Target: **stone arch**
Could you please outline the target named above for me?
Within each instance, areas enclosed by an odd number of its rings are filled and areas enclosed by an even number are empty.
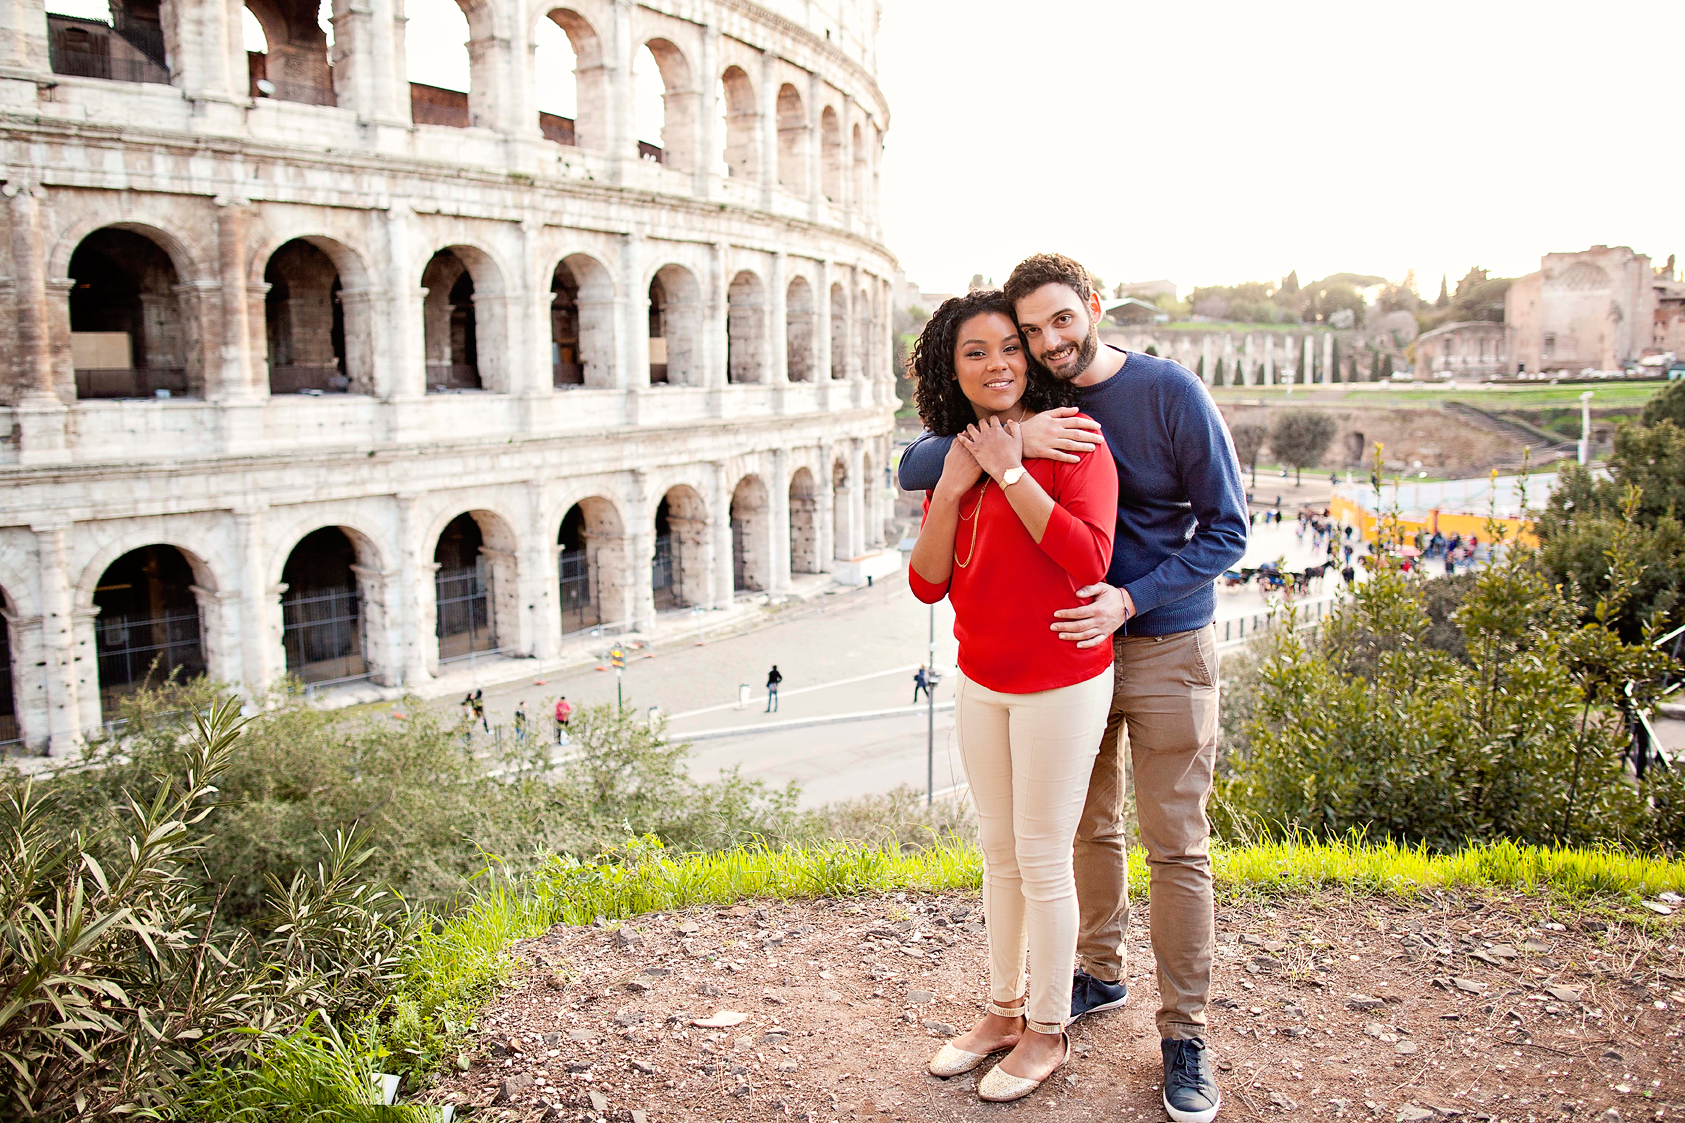
[[[825,106],[821,118],[821,176],[823,195],[834,204],[841,203],[844,177],[842,135],[838,114],[832,106]]]
[[[432,255],[423,271],[426,384],[429,392],[482,389],[506,391],[505,373],[507,358],[502,349],[504,311],[502,273],[495,261],[484,250],[460,244],[444,247]]]
[[[205,375],[198,337],[199,303],[197,288],[184,282],[176,254],[154,228],[125,223],[99,227],[80,240],[66,263],[66,274],[72,282],[68,296],[71,351],[77,399],[204,396]]]
[[[368,639],[384,630],[385,612],[381,557],[373,540],[353,527],[333,524],[318,527],[297,537],[281,569],[282,644],[287,672],[309,684],[324,684],[364,679],[376,674],[375,645]]]
[[[336,238],[318,234],[299,234],[275,238],[253,258],[253,282],[270,285],[265,297],[265,339],[271,394],[319,389],[324,392],[375,393],[373,305],[369,274],[361,254]],[[305,248],[319,254],[333,274],[324,291],[325,272],[320,261],[310,263]],[[301,299],[293,290],[293,273],[302,267],[305,276]],[[276,367],[292,366],[302,353],[306,370],[277,374]],[[305,262],[288,261],[282,254],[301,254]]]
[[[519,606],[518,539],[509,520],[488,509],[473,509],[454,516],[438,533],[433,546],[435,629],[440,664],[492,654],[514,646],[520,631]]]
[[[563,33],[573,56],[571,114],[545,111],[546,99],[542,93],[538,96],[540,128],[545,137],[555,142],[599,151],[607,148],[609,106],[610,97],[601,41],[591,23],[575,9],[554,7],[539,20],[539,28],[554,27]],[[564,94],[555,106],[559,111],[569,108]],[[533,72],[543,81],[544,70],[535,65]]]
[[[318,20],[320,5],[314,0],[246,0],[245,7],[262,27],[267,44],[264,54],[247,53],[248,90],[249,96],[328,106],[336,104],[326,36]]]
[[[741,478],[734,489],[730,503],[730,520],[732,539],[733,588],[735,592],[765,591],[771,588],[772,566],[770,533],[771,529],[771,513],[767,488],[759,476],[751,473]]]
[[[623,622],[630,618],[628,599],[631,589],[627,580],[625,526],[616,502],[599,494],[580,499],[566,510],[559,526],[556,541],[561,633],[565,636]]]
[[[639,154],[674,171],[689,172],[694,171],[697,97],[694,87],[691,65],[681,49],[668,39],[657,37],[646,40],[638,55],[646,51],[652,57],[662,83],[662,121],[659,146],[652,145],[644,138],[638,138]]]
[[[170,543],[152,543],[125,552],[101,568],[88,594],[98,614],[93,622],[102,718],[109,721],[118,717],[122,699],[147,685],[155,686],[174,675],[178,681],[203,676],[208,669],[201,595],[216,591],[210,568],[196,555]]]
[[[814,378],[813,344],[815,320],[814,296],[812,287],[806,278],[798,275],[791,280],[786,292],[786,358],[788,379],[793,382],[811,382]]]
[[[802,96],[793,84],[785,83],[779,89],[776,100],[778,134],[777,181],[780,186],[794,195],[803,196],[807,195],[807,151],[809,126]]]
[[[727,177],[744,181],[757,180],[760,174],[758,154],[759,120],[760,116],[753,83],[744,68],[734,65],[725,69],[718,84],[717,97],[722,104],[725,123],[722,140],[724,173]]]
[[[805,466],[797,469],[792,475],[789,487],[789,555],[791,572],[821,573],[822,559],[818,535],[820,522],[819,515],[819,497],[812,473]]]
[[[694,274],[685,266],[669,263],[655,271],[648,288],[651,384],[701,385],[701,340],[703,313],[700,287]]]
[[[830,378],[843,379],[848,376],[849,334],[848,330],[849,314],[847,291],[841,283],[834,283],[831,287],[830,297],[831,341],[831,363]]]
[[[760,383],[768,380],[764,366],[767,308],[765,287],[758,276],[750,270],[741,270],[733,279],[727,291],[727,367],[728,383]]]
[[[709,598],[708,572],[709,522],[707,509],[699,491],[688,484],[675,484],[664,493],[653,516],[654,546],[651,577],[654,604],[658,611],[689,607],[705,603]]]
[[[496,120],[493,92],[495,87],[494,58],[484,45],[496,41],[489,4],[459,0],[408,0],[405,6],[406,75],[409,85],[412,124],[457,127],[494,127]],[[464,33],[462,55],[448,60],[427,53],[431,44],[445,42]]]
[[[614,384],[613,351],[614,284],[611,273],[597,260],[584,252],[563,256],[551,274],[551,303],[552,385],[558,387],[574,385],[607,386]]]

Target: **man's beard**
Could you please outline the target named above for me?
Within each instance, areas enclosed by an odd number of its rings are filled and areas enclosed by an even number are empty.
[[[1098,346],[1098,325],[1094,325],[1088,334],[1076,350],[1074,358],[1066,359],[1057,370],[1044,359],[1040,363],[1054,377],[1062,381],[1069,381],[1079,376],[1087,370],[1097,356]]]

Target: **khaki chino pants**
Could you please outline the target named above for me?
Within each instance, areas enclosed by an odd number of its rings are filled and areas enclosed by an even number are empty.
[[[1156,1022],[1162,1038],[1204,1037],[1214,943],[1213,887],[1206,806],[1212,791],[1218,731],[1218,689],[1215,627],[1163,636],[1114,636],[1114,693],[1073,846],[1075,882],[1081,917],[1077,962],[1092,976],[1113,982],[1124,976],[1129,912],[1124,811],[1126,746],[1133,771],[1137,820],[1150,871],[1150,930],[1161,1000]]]

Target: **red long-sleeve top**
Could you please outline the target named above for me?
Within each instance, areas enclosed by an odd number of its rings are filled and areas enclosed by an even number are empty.
[[[1033,539],[997,483],[986,478],[962,497],[955,549],[957,560],[948,583],[928,583],[909,565],[909,584],[919,600],[931,604],[947,596],[954,606],[959,666],[968,678],[989,689],[1005,693],[1031,693],[1073,685],[1103,672],[1112,662],[1112,644],[1105,643],[1083,650],[1052,632],[1053,611],[1082,605],[1075,590],[1104,580],[1110,564],[1117,517],[1118,478],[1111,453],[1103,443],[1072,465],[1038,458],[1024,462],[1026,470],[1056,503],[1040,544]]]

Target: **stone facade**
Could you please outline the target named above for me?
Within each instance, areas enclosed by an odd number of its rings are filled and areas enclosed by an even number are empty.
[[[402,0],[335,1],[330,53],[309,0],[252,0],[270,44],[261,68],[241,47],[238,3],[118,0],[113,34],[145,48],[151,72],[88,61],[90,38],[52,35],[40,0],[0,0],[0,212],[0,599],[10,660],[0,738],[60,753],[95,728],[153,661],[260,689],[289,672],[319,683],[361,679],[420,692],[440,689],[454,659],[562,658],[589,633],[658,629],[660,612],[728,607],[737,595],[787,592],[794,574],[821,572],[882,542],[893,409],[889,299],[895,261],[880,241],[876,172],[889,111],[874,80],[876,5],[864,0],[567,0],[464,0],[472,81],[459,128],[443,99],[406,82]],[[547,18],[567,33],[578,59],[576,121],[536,112],[534,62],[534,27]],[[661,146],[635,140],[630,66],[647,45],[667,87]]]
[[[1651,344],[1658,298],[1655,275],[1647,256],[1634,253],[1630,248],[1598,245],[1581,252],[1544,254],[1539,271],[1517,279],[1506,293],[1505,319],[1511,370],[1527,373],[1548,371],[1617,370],[1638,359]]]
[[[1459,379],[1470,378],[1490,378],[1508,373],[1511,369],[1507,352],[1507,332],[1504,324],[1484,321],[1467,321],[1442,325],[1417,337],[1415,369],[1418,377]]]

